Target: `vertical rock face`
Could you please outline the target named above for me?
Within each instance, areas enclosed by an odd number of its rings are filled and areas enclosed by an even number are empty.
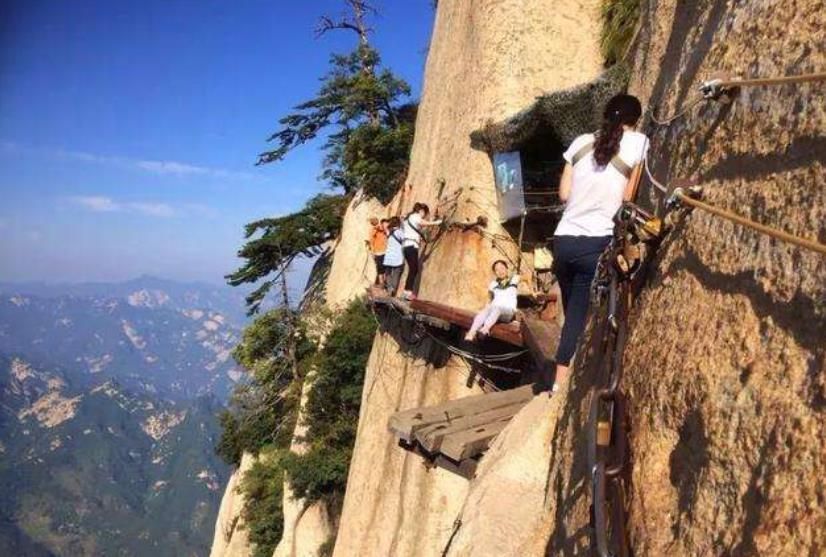
[[[647,285],[632,312],[623,384],[629,403],[631,461],[626,474],[629,535],[635,555],[826,555],[826,483],[821,479],[826,460],[826,342],[826,258],[780,243],[699,211],[681,218],[659,252]],[[582,365],[567,388],[553,397],[538,396],[517,415],[491,446],[471,483],[438,469],[424,469],[421,460],[398,448],[386,430],[387,418],[395,411],[468,395],[465,366],[427,339],[412,345],[392,323],[376,336],[367,371],[358,435],[335,550],[336,557],[394,555],[508,556],[581,555],[589,551],[590,474],[586,454],[588,408],[596,378]],[[599,72],[597,1],[443,0],[439,5],[428,60],[408,183],[391,207],[406,211],[418,200],[462,220],[497,215],[489,157],[470,148],[468,134],[490,119],[498,121],[529,105],[536,95],[588,81]],[[668,127],[644,129],[652,136],[652,169],[662,181],[693,174],[703,179],[707,201],[789,232],[826,241],[826,190],[823,185],[826,144],[826,109],[820,84],[742,90],[732,104],[702,103]],[[686,1],[656,0],[645,4],[630,88],[661,117],[678,111],[691,101],[695,84],[718,73],[745,76],[796,74],[826,69],[822,0]],[[483,301],[489,262],[498,251],[475,233],[448,232],[426,249],[420,296],[472,309]],[[346,225],[342,240],[348,247],[337,251],[328,283],[330,305],[339,306],[372,278],[357,272],[368,264],[361,225]],[[369,211],[351,206],[348,221],[361,224]],[[658,197],[643,191],[646,203],[658,205]]]
[[[294,497],[290,482],[285,479],[284,486],[283,503],[284,527],[282,537],[273,553],[273,557],[288,557],[311,556],[317,555],[319,549],[333,533],[325,505],[319,501],[309,506],[305,500]],[[304,438],[307,434],[307,426],[300,411],[299,415],[294,432],[290,450],[297,454],[304,454],[307,450]],[[304,409],[312,385],[313,373],[311,370],[302,388],[300,408]]]
[[[772,239],[698,210],[680,220],[661,249],[652,275],[633,312],[623,380],[630,420],[629,533],[635,555],[821,555],[826,553],[826,484],[821,473],[826,463],[826,382],[824,372],[826,349],[826,258]],[[706,201],[782,230],[810,238],[826,239],[826,190],[823,186],[826,145],[826,113],[821,84],[743,89],[732,104],[704,103],[663,129],[651,126],[653,171],[663,180],[693,175],[703,179]],[[745,77],[808,73],[826,68],[823,2],[817,1],[683,2],[660,0],[646,5],[631,89],[662,116],[674,114],[693,99],[695,85],[717,73]],[[548,484],[549,554],[576,554],[587,546],[589,492],[584,430],[593,376],[576,374],[550,440],[553,457]]]
[[[826,465],[826,280],[826,257],[785,244],[696,210],[677,229],[665,249],[650,289],[640,301],[627,357],[630,410],[634,418],[631,532],[638,554],[823,555],[826,551],[826,484],[821,473]],[[823,83],[743,89],[732,105],[708,104],[653,138],[657,173],[663,176],[701,175],[708,201],[769,225],[805,237],[826,240],[826,107]],[[714,1],[698,7],[682,2],[659,2],[645,20],[658,20],[669,32],[653,29],[638,60],[639,69],[660,64],[662,71],[652,75],[639,71],[635,86],[641,95],[672,111],[691,95],[691,85],[717,72],[738,76],[766,76],[818,72],[826,68],[824,3],[816,0],[733,3]],[[662,51],[663,64],[655,62]]]
[[[409,185],[392,204],[404,213],[417,200],[463,221],[485,215],[498,222],[491,161],[486,154],[471,149],[469,135],[490,120],[500,120],[526,107],[541,92],[574,86],[596,77],[601,67],[596,41],[598,33],[597,1],[454,0],[439,2],[428,58],[408,181]],[[358,433],[334,555],[338,557],[393,555],[440,556],[451,537],[454,522],[468,497],[468,482],[443,470],[425,468],[421,459],[399,449],[387,429],[387,419],[395,411],[473,394],[466,385],[467,369],[459,359],[447,359],[442,349],[427,339],[412,347],[392,325],[377,335],[368,365]],[[483,303],[490,265],[499,253],[476,233],[448,232],[426,248],[419,296],[473,309]],[[525,528],[510,535],[535,536]],[[478,545],[475,554],[487,554]],[[522,478],[528,485],[534,478]]]
[[[254,457],[245,453],[238,468],[232,475],[229,480],[221,502],[215,528],[213,543],[209,557],[243,557],[251,555],[252,551],[248,539],[247,533],[240,515],[244,504],[244,496],[238,491],[239,483],[244,475],[254,464]]]
[[[368,221],[372,217],[384,217],[386,213],[385,207],[375,200],[356,195],[349,205],[343,221],[341,234],[332,248],[334,253],[325,285],[325,297],[327,307],[334,311],[342,308],[355,298],[364,294],[365,288],[373,283],[376,274],[374,262],[365,241],[368,237],[370,226]]]

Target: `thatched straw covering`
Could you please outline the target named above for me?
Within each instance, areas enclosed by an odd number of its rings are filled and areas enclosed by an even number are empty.
[[[492,153],[517,150],[542,126],[551,128],[563,144],[568,144],[578,135],[596,130],[599,126],[602,108],[611,96],[625,90],[628,80],[628,69],[619,63],[603,73],[594,81],[565,90],[548,93],[538,97],[534,104],[504,121],[496,123],[490,121],[481,129],[470,134],[472,148]]]

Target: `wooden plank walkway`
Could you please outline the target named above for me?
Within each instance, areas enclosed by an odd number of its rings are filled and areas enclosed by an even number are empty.
[[[476,313],[470,311],[431,301],[417,299],[409,302],[412,310],[445,320],[456,325],[465,330],[469,329]],[[493,326],[490,336],[519,347],[524,346],[521,329],[519,321],[513,321],[509,323],[500,323]]]
[[[474,470],[479,457],[488,447],[491,440],[503,430],[507,424],[534,396],[538,389],[532,384],[515,389],[461,398],[430,406],[405,410],[393,414],[389,419],[388,428],[398,439],[401,446],[425,457],[432,463],[464,476]]]
[[[389,429],[399,438],[409,442],[413,440],[416,431],[429,425],[454,421],[458,419],[503,407],[527,403],[534,395],[534,388],[531,384],[515,389],[471,396],[449,401],[436,405],[400,411],[391,416],[388,425]]]

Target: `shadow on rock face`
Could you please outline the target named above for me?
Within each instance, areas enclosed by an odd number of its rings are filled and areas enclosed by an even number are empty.
[[[681,513],[690,513],[694,506],[700,476],[709,463],[708,440],[705,429],[703,417],[699,409],[692,409],[687,415],[679,429],[679,439],[669,458],[670,472],[670,481],[679,492],[678,507]],[[679,528],[679,523],[675,526]]]

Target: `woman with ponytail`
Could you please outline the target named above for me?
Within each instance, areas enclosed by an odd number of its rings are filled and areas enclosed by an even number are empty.
[[[633,130],[641,115],[641,106],[638,98],[621,93],[610,99],[605,109],[601,128],[597,134],[587,134],[577,137],[563,155],[566,162],[560,182],[559,197],[566,204],[554,236],[554,268],[560,287],[565,320],[556,357],[557,364],[554,391],[567,378],[578,340],[585,326],[591,285],[600,255],[608,245],[613,233],[613,217],[624,201],[634,199],[640,175],[641,164],[648,148],[648,141],[645,135]]]

